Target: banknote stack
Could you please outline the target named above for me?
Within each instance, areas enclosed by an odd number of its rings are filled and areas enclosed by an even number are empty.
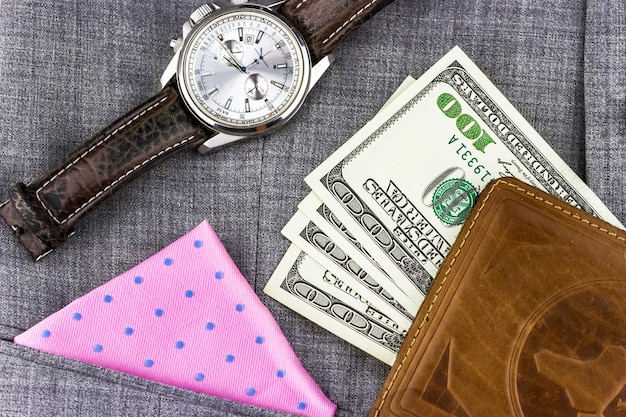
[[[492,180],[505,176],[515,177],[544,190],[617,226],[623,227],[598,198],[524,119],[470,59],[457,46],[417,80],[407,79],[375,117],[305,179],[311,190],[282,232],[292,243],[265,288],[267,294],[341,338],[391,365],[431,283],[482,189]]]

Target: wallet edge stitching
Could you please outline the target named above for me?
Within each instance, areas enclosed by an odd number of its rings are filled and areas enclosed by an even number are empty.
[[[381,401],[373,416],[378,417],[386,401],[388,395],[395,383],[403,367],[413,348],[417,338],[425,324],[429,322],[431,311],[437,300],[441,291],[446,283],[449,275],[461,250],[464,246],[476,222],[487,202],[490,198],[497,185],[504,184],[524,193],[529,196],[546,204],[580,221],[589,226],[597,229],[602,232],[614,237],[624,243],[626,243],[626,237],[621,236],[614,232],[602,227],[598,224],[592,222],[579,216],[579,215],[568,210],[559,205],[545,199],[526,189],[506,180],[500,179],[495,181],[472,220],[472,222],[469,227],[450,263],[439,286],[435,292],[432,300],[422,321],[416,330],[405,354],[398,366],[388,386],[381,397]]]

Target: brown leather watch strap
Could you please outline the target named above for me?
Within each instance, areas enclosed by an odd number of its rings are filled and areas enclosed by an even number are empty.
[[[290,0],[282,7],[282,12],[295,25],[305,38],[314,60],[317,61],[330,53],[352,32],[386,6],[394,0]]]
[[[204,129],[187,111],[179,95],[176,84],[172,82],[158,94],[88,140],[48,171],[28,184],[16,183],[10,190],[10,199],[0,210],[0,214],[19,237],[23,244],[37,260],[59,246],[71,235],[78,220],[121,188],[159,164],[183,150],[197,146],[213,134]]]

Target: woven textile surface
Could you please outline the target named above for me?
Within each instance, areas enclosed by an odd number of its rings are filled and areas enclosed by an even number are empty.
[[[260,138],[251,139],[206,156],[191,151],[151,171],[85,218],[74,235],[60,248],[36,264],[5,226],[0,229],[0,416],[278,416],[283,414],[188,392],[13,345],[14,336],[163,248],[207,218],[234,261],[276,319],[303,365],[330,399],[338,405],[337,417],[366,416],[390,368],[264,295],[262,290],[289,244],[279,233],[308,191],[303,178],[371,119],[407,75],[417,77],[454,46],[459,45],[576,173],[593,189],[623,224],[626,220],[626,3],[620,0],[563,0],[498,2],[493,0],[396,0],[351,36],[337,49],[335,63],[309,96],[301,110],[286,127]],[[188,0],[148,1],[59,0],[54,2],[4,0],[0,2],[0,185],[3,195],[16,180],[27,183],[93,134],[157,92],[159,76],[171,57],[170,39],[179,35],[181,25],[199,3]]]

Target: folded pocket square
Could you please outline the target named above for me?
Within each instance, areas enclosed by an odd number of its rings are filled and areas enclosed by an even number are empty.
[[[256,406],[312,417],[334,416],[336,407],[324,394],[302,366],[273,317],[238,270],[207,221],[145,261],[77,300],[15,338],[17,344],[182,388]]]

